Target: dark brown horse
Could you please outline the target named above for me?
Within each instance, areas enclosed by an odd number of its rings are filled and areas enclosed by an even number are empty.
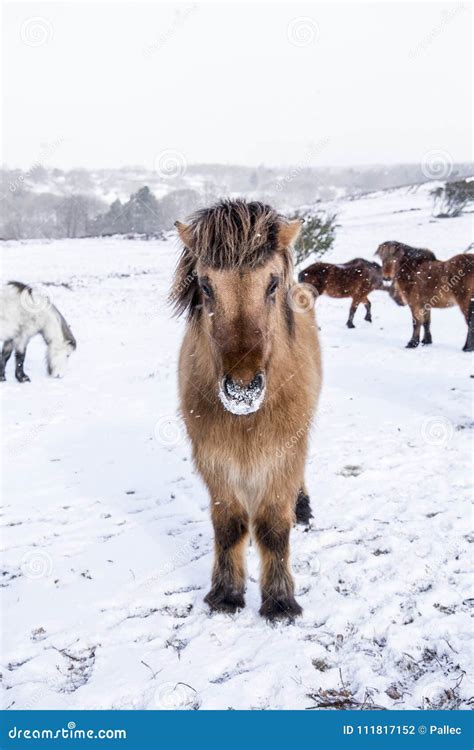
[[[336,264],[317,262],[300,272],[297,281],[311,284],[316,290],[319,295],[324,294],[337,298],[351,297],[352,301],[347,324],[348,328],[355,328],[353,319],[358,306],[361,302],[365,305],[366,311],[365,320],[372,323],[371,310],[371,303],[368,298],[369,293],[377,289],[383,289],[382,267],[378,264],[359,257],[343,264]]]
[[[430,328],[432,308],[444,308],[459,305],[469,329],[463,351],[474,351],[474,254],[459,254],[446,261],[437,260],[434,254],[429,250],[410,247],[397,242],[385,242],[380,245],[375,253],[382,259],[384,279],[392,279],[396,301],[409,306],[412,314],[413,334],[406,348],[416,348],[420,342],[420,333],[422,324],[425,332],[421,344],[428,345],[432,343],[432,338]]]
[[[268,619],[291,618],[302,612],[294,596],[294,585],[289,563],[289,535],[296,516],[309,513],[308,499],[303,490],[308,434],[320,387],[321,371],[317,330],[311,303],[296,311],[291,302],[294,285],[292,277],[293,244],[301,228],[301,221],[287,221],[266,204],[228,200],[196,214],[188,224],[176,223],[183,248],[171,296],[178,312],[189,316],[180,356],[179,377],[181,409],[192,444],[194,461],[209,490],[215,539],[215,554],[211,588],[205,600],[212,609],[231,613],[244,606],[245,572],[244,554],[250,532],[253,536],[262,559],[261,587],[262,597],[261,614]]]

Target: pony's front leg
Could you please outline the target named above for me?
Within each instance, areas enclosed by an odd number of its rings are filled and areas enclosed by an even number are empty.
[[[261,578],[262,604],[260,610],[260,614],[269,620],[282,619],[292,619],[302,613],[302,609],[294,597],[294,583],[289,563],[290,548],[289,541],[293,518],[293,491],[284,505],[275,487],[272,494],[267,494],[258,509],[257,514],[253,521],[255,537],[260,550],[262,569]]]
[[[412,309],[413,331],[412,336],[409,342],[407,343],[406,348],[414,348],[419,347],[421,326],[423,321],[423,315],[422,311]]]
[[[248,514],[233,495],[228,492],[221,493],[211,490],[211,512],[215,537],[215,553],[212,577],[212,586],[204,601],[209,604],[211,610],[232,613],[245,606],[244,594],[245,586],[245,567],[244,554],[248,537]]]

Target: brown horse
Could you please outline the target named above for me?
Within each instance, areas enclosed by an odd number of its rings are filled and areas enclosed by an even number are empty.
[[[437,260],[434,254],[429,250],[410,247],[397,242],[384,242],[378,248],[376,253],[382,260],[384,278],[392,280],[397,302],[410,306],[413,323],[413,334],[406,348],[415,348],[419,345],[421,326],[425,327],[422,344],[427,345],[433,343],[430,328],[432,308],[445,308],[458,304],[468,325],[468,332],[463,351],[474,351],[474,254],[459,254],[447,261]]]
[[[240,200],[223,202],[194,214],[189,224],[175,223],[184,248],[177,267],[171,298],[178,313],[188,313],[188,321],[180,355],[179,378],[181,409],[192,445],[194,462],[209,489],[215,538],[215,555],[211,589],[205,599],[212,609],[231,613],[244,606],[245,571],[244,552],[251,531],[261,555],[262,615],[269,619],[294,617],[303,611],[294,598],[294,585],[289,563],[289,535],[295,516],[295,500],[306,515],[310,505],[303,489],[308,433],[319,393],[321,373],[319,346],[312,304],[298,306],[293,303],[292,246],[300,230],[300,220],[288,222],[267,205]]]
[[[355,328],[353,321],[354,316],[359,304],[364,303],[366,310],[365,320],[372,323],[371,310],[371,303],[367,297],[374,289],[383,289],[382,269],[379,264],[360,258],[356,258],[344,264],[335,264],[316,262],[300,272],[297,281],[311,284],[316,290],[318,294],[324,294],[337,298],[349,297],[353,298],[346,327]]]

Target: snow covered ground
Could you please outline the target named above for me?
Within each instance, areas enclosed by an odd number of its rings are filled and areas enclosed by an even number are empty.
[[[5,244],[1,251],[3,278],[43,284],[69,322],[79,345],[61,382],[46,377],[42,341],[33,341],[24,367],[33,382],[17,385],[11,365],[1,386],[3,479],[3,705],[14,708],[287,709],[319,707],[466,708],[474,690],[470,654],[469,569],[472,559],[470,525],[472,428],[470,356],[461,351],[467,330],[458,308],[433,312],[433,347],[405,350],[412,326],[407,308],[398,308],[383,291],[373,294],[373,325],[357,312],[354,330],[345,329],[349,301],[323,298],[316,305],[324,358],[324,385],[306,472],[315,517],[309,532],[297,527],[292,534],[292,557],[298,597],[305,613],[295,624],[270,626],[259,617],[258,558],[250,547],[247,608],[235,616],[210,615],[202,600],[209,587],[212,552],[212,532],[205,488],[193,470],[183,428],[177,416],[176,360],[184,323],[170,319],[166,298],[177,253],[175,243],[90,239]],[[379,243],[390,238],[433,249],[442,259],[464,251],[471,241],[470,216],[447,220],[433,220],[426,186],[416,191],[400,190],[340,204],[337,242],[328,260],[343,261],[359,255],[371,258]]]

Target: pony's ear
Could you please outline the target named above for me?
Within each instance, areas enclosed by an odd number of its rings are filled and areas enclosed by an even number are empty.
[[[184,246],[188,248],[192,248],[193,241],[192,230],[190,226],[183,223],[177,220],[174,225],[177,230],[179,236]]]
[[[296,240],[301,230],[304,220],[305,219],[299,218],[288,222],[281,222],[278,231],[278,239],[281,247],[288,248],[292,246]]]
[[[186,312],[188,313],[188,317],[192,318],[199,308],[200,296],[196,266],[196,258],[192,251],[186,246],[185,246],[179,259],[176,269],[172,287],[169,297],[169,301],[174,308],[175,314],[178,316]]]

